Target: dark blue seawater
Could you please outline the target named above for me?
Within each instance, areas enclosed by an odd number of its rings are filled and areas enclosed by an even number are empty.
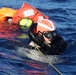
[[[53,20],[56,25],[58,33],[67,41],[68,45],[67,49],[65,50],[64,54],[58,56],[59,60],[54,61],[53,65],[63,74],[61,75],[76,75],[76,0],[0,0],[0,8],[3,7],[8,7],[16,9],[21,7],[21,5],[25,2],[29,3],[30,4],[38,9],[46,15],[48,15],[49,16],[51,20]],[[18,54],[17,51],[14,50],[14,47],[12,43],[7,39],[0,38],[0,75],[58,75],[58,74],[51,66],[51,65],[44,62],[40,62],[35,60],[29,59],[31,58],[24,57]],[[21,40],[22,42],[24,41],[22,40]],[[28,41],[25,42],[28,43]],[[50,59],[50,56],[49,57]]]

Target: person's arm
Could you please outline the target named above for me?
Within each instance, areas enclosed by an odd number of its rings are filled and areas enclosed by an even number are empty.
[[[45,54],[58,55],[63,53],[67,46],[67,44],[65,40],[60,36],[58,35],[53,41],[53,42],[49,44],[45,42],[43,42],[41,46],[42,50],[42,52],[46,53]]]
[[[31,25],[29,29],[28,34],[29,38],[38,45],[40,46],[44,40],[43,41],[43,37],[38,35],[39,34],[35,34],[33,30],[36,28],[37,23],[36,23],[32,25]]]
[[[34,24],[33,24],[29,27],[28,34],[29,38],[33,41],[36,42],[37,41],[33,32],[33,28],[34,29],[36,25]]]
[[[45,42],[43,42],[41,46],[41,51],[45,54],[52,54],[50,55],[59,54],[55,51],[57,50],[53,48],[52,45]]]

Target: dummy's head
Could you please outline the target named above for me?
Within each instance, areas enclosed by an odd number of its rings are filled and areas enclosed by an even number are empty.
[[[33,21],[31,19],[27,18],[22,18],[19,22],[20,27],[24,29],[28,28],[32,25]]]
[[[41,34],[42,32],[42,35],[45,37],[43,38],[52,39],[56,36],[57,36],[56,29],[56,28],[53,22],[47,19],[43,19],[39,21],[37,27],[36,32]]]

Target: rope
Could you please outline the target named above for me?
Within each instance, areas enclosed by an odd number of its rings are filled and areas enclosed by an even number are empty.
[[[62,75],[62,73],[52,64],[50,60],[48,60],[46,56],[41,52],[35,43],[34,44],[35,47],[40,53],[47,61],[52,67],[59,75]]]

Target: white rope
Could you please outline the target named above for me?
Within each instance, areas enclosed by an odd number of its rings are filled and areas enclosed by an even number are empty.
[[[40,53],[46,60],[53,68],[59,75],[62,75],[62,73],[52,64],[50,60],[48,60],[46,56],[42,53],[36,45],[34,42],[35,49],[36,48]]]

